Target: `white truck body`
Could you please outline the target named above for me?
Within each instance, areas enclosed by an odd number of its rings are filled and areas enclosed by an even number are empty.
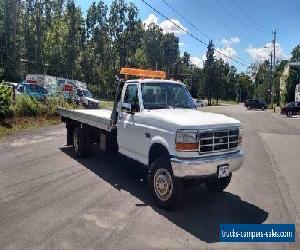
[[[141,85],[144,83],[155,83],[159,82],[164,83],[185,86],[181,83],[173,81],[145,79],[146,80],[133,80],[125,82],[118,105],[115,104],[117,115],[117,119],[115,124],[112,123],[112,111],[103,109],[87,110],[75,110],[59,109],[59,113],[66,122],[68,128],[68,121],[74,121],[82,126],[90,126],[99,129],[100,134],[108,134],[116,130],[116,136],[118,152],[145,165],[151,165],[151,154],[153,147],[158,145],[168,152],[171,164],[173,175],[180,178],[201,177],[209,176],[217,173],[219,165],[228,164],[228,171],[232,173],[241,167],[244,157],[244,153],[238,144],[236,130],[240,137],[240,121],[223,115],[200,111],[193,109],[180,108],[148,109],[144,107]],[[198,150],[176,150],[176,140],[178,131],[195,131],[200,136],[197,140]],[[129,85],[136,85],[137,89],[139,111],[135,112],[125,112],[123,108],[129,106],[124,101],[126,91]],[[211,136],[208,138],[201,139],[201,135]],[[205,149],[209,149],[209,152],[201,152]]]

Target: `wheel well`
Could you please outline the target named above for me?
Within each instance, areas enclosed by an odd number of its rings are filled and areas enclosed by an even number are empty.
[[[149,167],[153,161],[158,158],[164,156],[169,157],[169,153],[165,146],[161,145],[163,144],[156,143],[152,145],[149,152],[149,161],[148,159]]]

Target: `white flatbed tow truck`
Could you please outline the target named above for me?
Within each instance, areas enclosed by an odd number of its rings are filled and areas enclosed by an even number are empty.
[[[58,111],[67,128],[67,145],[73,145],[76,157],[83,157],[89,155],[93,144],[98,143],[102,151],[114,151],[140,162],[148,168],[148,184],[155,202],[159,207],[169,208],[178,202],[183,190],[183,182],[189,180],[204,182],[207,188],[220,193],[229,185],[233,172],[237,170],[243,165],[244,153],[241,148],[242,137],[240,124],[239,120],[222,115],[197,110],[189,93],[184,84],[177,81],[156,79],[138,79],[125,81],[116,80],[115,96],[114,105],[112,111],[103,109],[73,110],[59,108]],[[149,71],[124,68],[120,73],[141,76],[160,77],[164,78],[164,72],[158,71]]]

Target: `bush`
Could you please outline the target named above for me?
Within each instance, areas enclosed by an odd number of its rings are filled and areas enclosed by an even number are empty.
[[[50,97],[52,98],[47,98],[44,104],[46,106],[47,110],[47,114],[48,116],[52,116],[57,114],[57,109],[58,107],[73,108],[73,106],[69,104],[65,101],[63,97]]]
[[[11,113],[10,107],[12,102],[12,93],[11,88],[2,84],[0,84],[0,116],[1,118],[9,116]]]
[[[44,102],[40,102],[33,98],[25,95],[20,95],[16,97],[16,102],[14,107],[14,111],[17,116],[53,116],[57,115],[57,108],[60,107],[70,108],[74,108],[74,106],[69,104],[61,97],[51,97],[47,98]]]
[[[18,116],[37,116],[40,112],[40,104],[34,99],[28,96],[24,95],[20,95],[16,96],[16,101],[14,107],[15,114]]]

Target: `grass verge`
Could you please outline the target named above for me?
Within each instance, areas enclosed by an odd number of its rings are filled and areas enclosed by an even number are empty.
[[[115,102],[111,101],[105,100],[100,100],[100,109],[111,109],[113,107],[113,103]]]
[[[58,124],[61,122],[59,116],[53,115],[55,116],[44,117],[46,116],[28,117],[16,117],[10,118],[0,122],[0,140],[5,136],[9,135],[22,130],[29,130],[52,125]]]

